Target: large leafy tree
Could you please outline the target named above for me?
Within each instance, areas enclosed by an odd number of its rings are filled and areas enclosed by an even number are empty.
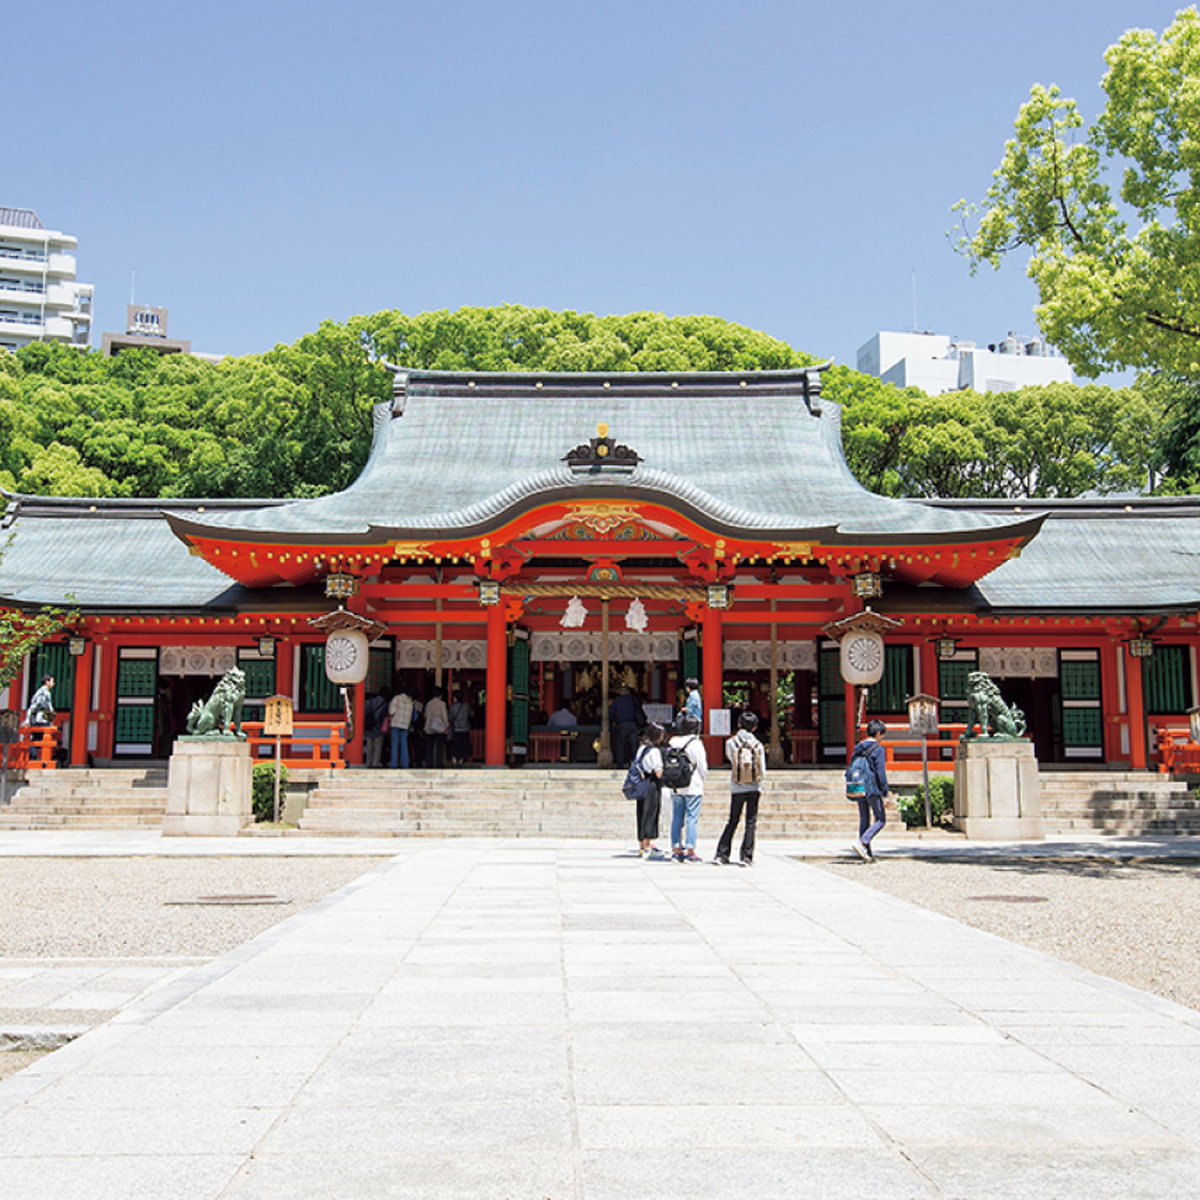
[[[0,485],[42,495],[308,497],[346,487],[360,473],[370,448],[372,406],[391,395],[391,379],[381,360],[411,367],[462,370],[781,370],[814,361],[776,338],[711,317],[669,317],[649,312],[607,317],[514,306],[418,314],[387,312],[324,324],[295,343],[215,365],[187,356],[135,352],[108,359],[53,345],[28,346],[15,357],[0,351]],[[916,496],[1056,496],[1139,487],[1146,477],[1161,410],[1137,391],[1064,387],[993,396],[960,393],[937,397],[893,386],[841,366],[827,375],[826,394],[843,404],[847,457],[864,484],[886,494]],[[1182,454],[1181,477],[1195,476],[1196,467]]]
[[[1054,87],[1035,86],[1021,110],[975,227],[968,227],[974,207],[964,201],[955,207],[963,214],[959,245],[976,267],[985,262],[995,266],[1012,250],[1029,249],[1028,271],[1039,289],[1038,321],[1047,337],[1061,348],[1079,372],[1091,376],[1115,368],[1164,369],[1188,378],[1200,378],[1200,17],[1194,7],[1181,11],[1160,38],[1145,30],[1131,30],[1106,51],[1105,108],[1089,128],[1075,103]],[[1118,189],[1109,182],[1108,170],[1121,171]]]
[[[982,498],[1067,497],[1084,494],[1138,491],[1146,487],[1158,458],[1157,440],[1162,421],[1162,404],[1137,390],[1060,383],[997,393],[953,392],[930,397],[913,388],[901,390],[873,380],[867,385],[844,368],[835,368],[827,392],[844,397],[843,440],[850,468],[867,487],[884,494],[915,497]]]

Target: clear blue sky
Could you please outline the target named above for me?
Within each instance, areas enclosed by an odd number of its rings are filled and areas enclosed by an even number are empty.
[[[956,199],[982,197],[1031,83],[1057,83],[1093,117],[1099,106],[1103,50],[1131,26],[1163,30],[1181,4],[1136,0],[812,4],[809,0],[371,0],[122,5],[71,0],[53,5],[5,6],[7,137],[0,163],[0,205],[35,208],[46,225],[78,236],[80,279],[96,284],[96,332],[121,329],[134,270],[137,301],[169,307],[171,332],[205,351],[245,354],[293,340],[325,319],[395,307],[408,312],[507,302],[597,312],[708,313],[761,329],[813,353],[853,364],[856,348],[877,329],[906,329],[917,326],[983,343],[1035,329],[1023,258],[973,278],[946,238]]]

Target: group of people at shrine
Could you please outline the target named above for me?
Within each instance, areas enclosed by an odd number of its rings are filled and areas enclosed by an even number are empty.
[[[402,686],[394,692],[382,687],[367,700],[364,715],[364,760],[367,767],[381,768],[385,741],[390,749],[388,767],[395,769],[407,769],[423,761],[424,766],[436,768],[465,764],[471,757],[470,734],[475,709],[456,687],[448,702],[444,688],[435,687],[428,700],[423,702]]]

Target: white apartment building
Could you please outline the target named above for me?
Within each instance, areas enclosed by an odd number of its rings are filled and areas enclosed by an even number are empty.
[[[76,282],[76,237],[46,229],[33,210],[0,207],[0,347],[13,351],[31,342],[50,340],[85,348],[90,345],[93,286]]]
[[[898,386],[915,386],[931,395],[967,389],[983,392],[1011,391],[1022,387],[1072,381],[1071,365],[1040,337],[1023,339],[1011,332],[1000,343],[981,348],[974,343],[929,333],[879,332],[857,350],[857,370]]]

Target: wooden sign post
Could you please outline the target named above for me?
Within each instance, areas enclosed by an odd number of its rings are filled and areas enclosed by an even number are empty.
[[[279,802],[281,763],[281,737],[293,735],[293,703],[290,697],[282,695],[275,695],[266,700],[263,731],[265,736],[275,736],[274,813],[274,824],[278,825],[280,818],[280,807]]]

